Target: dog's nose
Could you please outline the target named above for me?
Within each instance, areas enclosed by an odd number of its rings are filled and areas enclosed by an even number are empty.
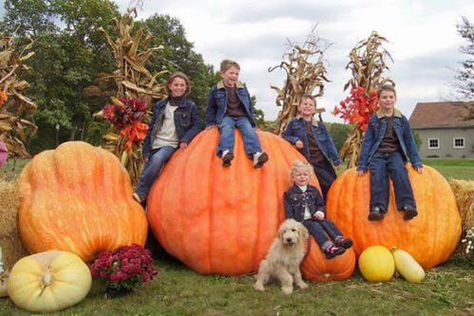
[[[291,238],[287,238],[286,240],[288,243],[292,242],[292,239]]]

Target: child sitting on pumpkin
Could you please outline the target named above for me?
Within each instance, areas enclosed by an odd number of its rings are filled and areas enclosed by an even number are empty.
[[[389,199],[390,195],[389,177],[393,180],[397,209],[404,212],[404,220],[410,220],[418,214],[411,184],[405,164],[409,158],[413,167],[421,174],[424,170],[408,120],[395,108],[396,98],[396,92],[393,85],[383,85],[378,91],[379,104],[380,108],[378,112],[372,116],[367,132],[365,133],[360,160],[357,169],[359,177],[370,169],[370,184],[371,192],[369,221],[381,221],[388,210]]]
[[[344,237],[334,223],[326,219],[326,209],[324,201],[320,193],[317,188],[309,184],[311,179],[314,175],[312,167],[309,163],[305,163],[301,161],[295,161],[291,169],[291,176],[294,184],[284,195],[284,199],[286,218],[292,218],[304,225],[315,239],[327,259],[331,259],[344,253],[346,249],[352,247],[353,243],[351,239]]]

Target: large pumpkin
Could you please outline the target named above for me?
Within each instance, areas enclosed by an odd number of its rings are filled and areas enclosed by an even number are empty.
[[[418,174],[411,166],[407,166],[418,210],[418,216],[409,221],[403,220],[403,214],[396,209],[393,186],[391,184],[389,209],[383,221],[377,222],[368,221],[370,198],[370,173],[358,177],[355,169],[349,169],[335,181],[329,193],[328,200],[328,216],[337,223],[342,232],[354,240],[354,248],[357,255],[370,246],[382,245],[390,249],[394,247],[403,249],[410,253],[424,268],[431,268],[447,260],[457,247],[461,234],[461,221],[454,196],[446,180],[433,168],[425,166],[423,174]]]
[[[312,281],[319,282],[341,281],[351,277],[356,267],[356,257],[353,248],[348,248],[343,255],[337,256],[332,259],[328,260],[325,257],[319,246],[315,242],[314,238],[310,237],[310,251],[304,260],[300,267],[302,273],[304,278]]]
[[[269,161],[260,169],[254,169],[251,161],[245,153],[240,133],[236,130],[235,158],[229,168],[222,167],[222,160],[215,155],[220,134],[216,128],[202,132],[185,151],[177,151],[152,189],[148,200],[149,220],[154,233],[167,251],[196,271],[203,274],[240,275],[255,272],[275,237],[279,225],[284,219],[283,193],[291,187],[290,169],[294,160],[304,160],[303,156],[282,138],[267,132],[258,132],[263,148],[269,155]],[[313,184],[318,186],[316,179]]]
[[[60,251],[50,251],[36,254],[21,259],[13,266],[8,282],[8,293],[13,302],[20,307],[29,311],[38,312],[48,312],[57,311],[75,304],[81,301],[88,293],[91,287],[92,281],[91,272],[85,263],[77,256],[71,253]]]
[[[84,142],[68,142],[61,145],[55,150],[49,150],[36,155],[24,169],[19,180],[20,207],[19,212],[19,225],[20,235],[25,246],[32,253],[55,249],[69,251],[78,255],[85,261],[90,261],[99,251],[112,250],[121,246],[136,243],[144,246],[147,232],[147,221],[143,208],[133,200],[129,176],[117,158],[106,150],[94,147]]]

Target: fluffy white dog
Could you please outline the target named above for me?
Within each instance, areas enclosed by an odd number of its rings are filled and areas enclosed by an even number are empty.
[[[274,240],[265,259],[261,261],[257,276],[257,280],[253,287],[260,292],[265,290],[264,285],[272,278],[278,279],[281,283],[283,293],[287,294],[291,294],[293,290],[293,281],[302,289],[308,288],[307,284],[303,281],[299,267],[305,255],[305,241],[308,237],[308,231],[302,224],[292,219],[288,219],[280,226],[278,238]]]

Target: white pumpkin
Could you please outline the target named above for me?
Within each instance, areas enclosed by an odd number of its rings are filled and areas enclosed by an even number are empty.
[[[399,274],[403,277],[408,281],[414,283],[420,283],[424,280],[425,276],[425,272],[419,263],[406,251],[397,248],[393,248],[392,251],[395,263],[395,267]]]
[[[8,282],[8,293],[12,301],[18,306],[26,310],[36,312],[48,312],[57,311],[73,305],[81,301],[88,293],[91,287],[92,281],[91,273],[88,267],[77,255],[67,252],[55,250],[36,254],[21,259],[12,268]]]

